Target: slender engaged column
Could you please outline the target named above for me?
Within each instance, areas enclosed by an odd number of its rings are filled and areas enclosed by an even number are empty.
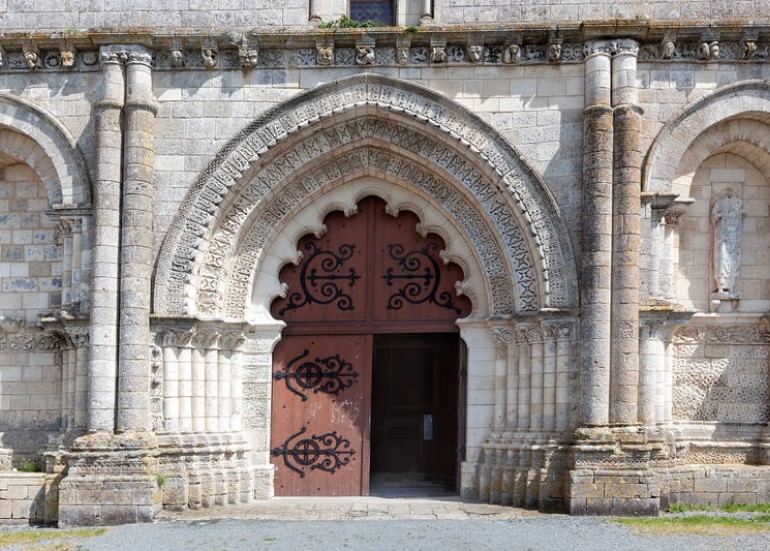
[[[89,431],[110,431],[114,430],[118,344],[118,294],[120,223],[120,197],[122,154],[121,112],[124,101],[124,80],[123,69],[119,55],[106,50],[101,52],[101,100],[96,106],[96,180],[94,188],[94,231],[90,318],[90,355],[88,363],[88,410],[87,427]]]
[[[230,394],[231,398],[230,421],[230,430],[234,431],[238,431],[242,429],[242,399],[243,387],[242,380],[243,350],[242,352],[243,341],[239,341],[238,345],[233,351],[231,359],[231,363]]]
[[[151,284],[153,253],[153,213],[154,203],[153,162],[154,123],[156,108],[152,101],[152,85],[151,54],[143,48],[134,46],[129,52],[126,68],[126,105],[124,149],[125,163],[121,236],[120,297],[120,333],[117,431],[146,430],[148,426],[148,395],[152,340],[150,328]]]
[[[639,421],[639,405],[638,401],[640,376],[639,349],[639,315],[641,227],[641,166],[642,160],[641,141],[642,111],[638,104],[638,96],[636,70],[638,46],[634,40],[622,40],[617,43],[618,50],[612,62],[612,99],[614,136],[613,159],[613,231],[612,280],[612,354],[610,422],[614,424],[633,424]]]
[[[582,299],[580,333],[582,346],[581,361],[582,394],[580,400],[580,424],[591,426],[606,425],[609,420],[609,395],[611,348],[611,270],[612,248],[612,167],[613,138],[611,100],[611,59],[608,42],[590,42],[586,45],[588,52],[586,60],[584,126],[582,248],[582,277],[580,282]]]
[[[185,342],[180,343],[180,346],[177,359],[177,363],[179,374],[179,432],[192,432],[193,382],[192,384],[193,368],[193,350],[191,344],[192,335],[189,335]]]
[[[198,341],[192,350],[191,367],[191,427],[193,432],[203,432],[205,428],[205,357],[203,349],[204,344]],[[196,339],[200,341],[204,339]]]
[[[176,334],[170,332],[164,335],[163,360],[163,406],[164,428],[166,432],[177,432],[181,429],[179,422],[181,391],[178,356],[180,351],[178,339]]]
[[[568,325],[563,325],[558,328],[556,348],[556,421],[555,428],[558,430],[565,430],[569,428],[576,419],[573,418],[571,413],[573,400],[571,391],[573,387],[570,375],[574,364],[575,359],[572,352],[572,328]]]
[[[544,337],[542,327],[530,331],[530,366],[531,374],[530,383],[531,387],[530,394],[530,428],[534,430],[542,430],[543,426],[543,413],[544,405],[543,401],[544,379]]]
[[[519,382],[518,385],[519,390],[518,405],[518,429],[526,429],[530,427],[530,384],[531,374],[530,347],[528,340],[527,329],[522,328],[516,330],[516,335],[518,347]]]
[[[495,368],[493,385],[494,399],[494,427],[498,430],[504,430],[506,427],[506,405],[507,383],[506,379],[507,371],[507,367],[508,347],[512,336],[510,330],[504,327],[498,327],[493,329],[493,338],[495,345]]]
[[[211,432],[215,432],[219,431],[218,416],[219,378],[220,349],[219,351],[219,337],[207,347],[205,354],[205,423],[206,431]]]
[[[519,420],[518,413],[519,386],[519,351],[515,339],[512,338],[512,342],[511,346],[513,350],[509,349],[507,369],[507,393],[506,406],[507,428],[514,430],[518,427]],[[512,336],[514,338],[515,332]]]
[[[543,368],[543,422],[542,426],[544,430],[550,431],[554,429],[556,414],[556,385],[557,355],[556,338],[558,327],[552,324],[544,325]]]

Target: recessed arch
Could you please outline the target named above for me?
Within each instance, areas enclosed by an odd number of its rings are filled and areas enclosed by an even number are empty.
[[[324,191],[365,176],[380,177],[422,189],[421,193],[450,210],[479,256],[501,265],[491,272],[485,264],[486,276],[500,281],[492,295],[496,300],[506,284],[511,298],[492,305],[491,315],[552,308],[574,307],[577,303],[575,262],[566,228],[545,185],[521,159],[521,155],[485,123],[464,108],[429,90],[377,75],[365,74],[337,81],[301,94],[250,123],[221,151],[193,185],[162,246],[156,270],[154,303],[155,313],[231,319],[244,315],[245,304],[251,300],[252,266],[242,262],[244,246],[255,240],[255,228],[268,233],[301,202]],[[476,225],[467,223],[467,216],[480,218]]]
[[[91,188],[85,160],[74,139],[62,124],[33,104],[7,94],[0,93],[0,152],[25,163],[32,167],[46,187],[51,208],[91,205]]]
[[[737,142],[746,142],[765,149],[768,124],[770,119],[770,83],[763,81],[748,81],[724,87],[697,100],[683,109],[681,113],[665,125],[654,140],[644,164],[643,189],[650,192],[671,192],[675,181],[681,176],[692,173],[703,160],[728,143]],[[758,127],[766,129],[759,134],[754,133]]]

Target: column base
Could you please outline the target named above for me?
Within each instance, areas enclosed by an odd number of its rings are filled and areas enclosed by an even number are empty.
[[[576,439],[571,451],[573,468],[569,472],[567,497],[568,513],[578,515],[655,516],[668,505],[668,495],[662,495],[662,482],[658,473],[677,464],[679,457],[678,448],[672,433],[660,427],[621,426],[612,427],[581,428],[576,431]]]
[[[129,431],[119,434],[102,432],[83,435],[74,441],[69,458],[67,471],[59,486],[59,526],[77,526],[114,525],[152,521],[161,509],[162,493],[157,475],[158,461],[157,441],[153,433],[142,431]]]

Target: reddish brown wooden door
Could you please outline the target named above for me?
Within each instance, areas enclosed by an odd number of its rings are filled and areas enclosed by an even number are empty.
[[[373,335],[401,333],[456,333],[455,319],[469,315],[472,306],[467,298],[455,296],[455,283],[464,277],[458,264],[445,264],[439,254],[446,246],[438,235],[421,236],[416,230],[419,220],[413,213],[405,212],[394,217],[386,213],[384,201],[370,196],[359,203],[357,215],[347,218],[340,212],[330,213],[324,220],[327,230],[323,237],[304,236],[297,246],[304,256],[301,264],[282,268],[279,278],[288,285],[287,297],[275,300],[271,308],[274,316],[287,322],[281,341],[274,354],[271,453],[276,470],[275,495],[364,495],[368,494]]]
[[[271,450],[275,467],[275,491],[277,495],[366,495],[368,491],[369,447],[369,409],[371,362],[371,335],[318,336],[286,336],[274,351],[273,389],[273,410]]]

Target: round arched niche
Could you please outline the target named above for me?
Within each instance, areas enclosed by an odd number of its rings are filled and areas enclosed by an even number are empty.
[[[387,214],[396,217],[403,212],[413,213],[419,221],[413,229],[424,237],[435,234],[443,241],[440,257],[444,264],[456,264],[462,272],[463,278],[456,283],[454,290],[457,296],[466,296],[473,306],[469,318],[486,319],[490,314],[490,289],[478,257],[467,239],[446,212],[423,197],[404,187],[371,177],[363,177],[335,188],[314,199],[287,218],[285,223],[275,231],[262,251],[256,264],[251,289],[251,301],[246,320],[257,325],[276,323],[269,309],[277,297],[285,297],[290,290],[281,282],[279,274],[287,264],[300,264],[303,254],[297,246],[304,236],[311,235],[319,237],[326,233],[324,221],[329,214],[338,211],[349,217],[357,215],[357,204],[369,197],[376,197],[384,201]]]
[[[415,186],[416,193],[433,197],[433,205],[446,210],[454,221],[468,214],[481,218],[480,224],[458,228],[482,262],[486,277],[492,279],[489,312],[500,315],[550,308],[570,308],[577,304],[575,263],[568,234],[548,189],[511,146],[481,119],[447,98],[411,84],[376,75],[364,74],[327,84],[301,94],[270,111],[243,129],[217,156],[192,187],[161,248],[155,276],[154,310],[157,314],[236,319],[243,319],[253,265],[239,261],[245,244],[254,236],[253,225],[277,226],[309,197],[366,175],[411,185],[418,179],[424,187]],[[431,155],[411,151],[390,137],[418,135],[418,145],[430,143]],[[431,185],[456,196],[460,205],[451,206],[429,190]],[[302,179],[311,189],[295,185]],[[356,125],[367,130],[356,135]]]

